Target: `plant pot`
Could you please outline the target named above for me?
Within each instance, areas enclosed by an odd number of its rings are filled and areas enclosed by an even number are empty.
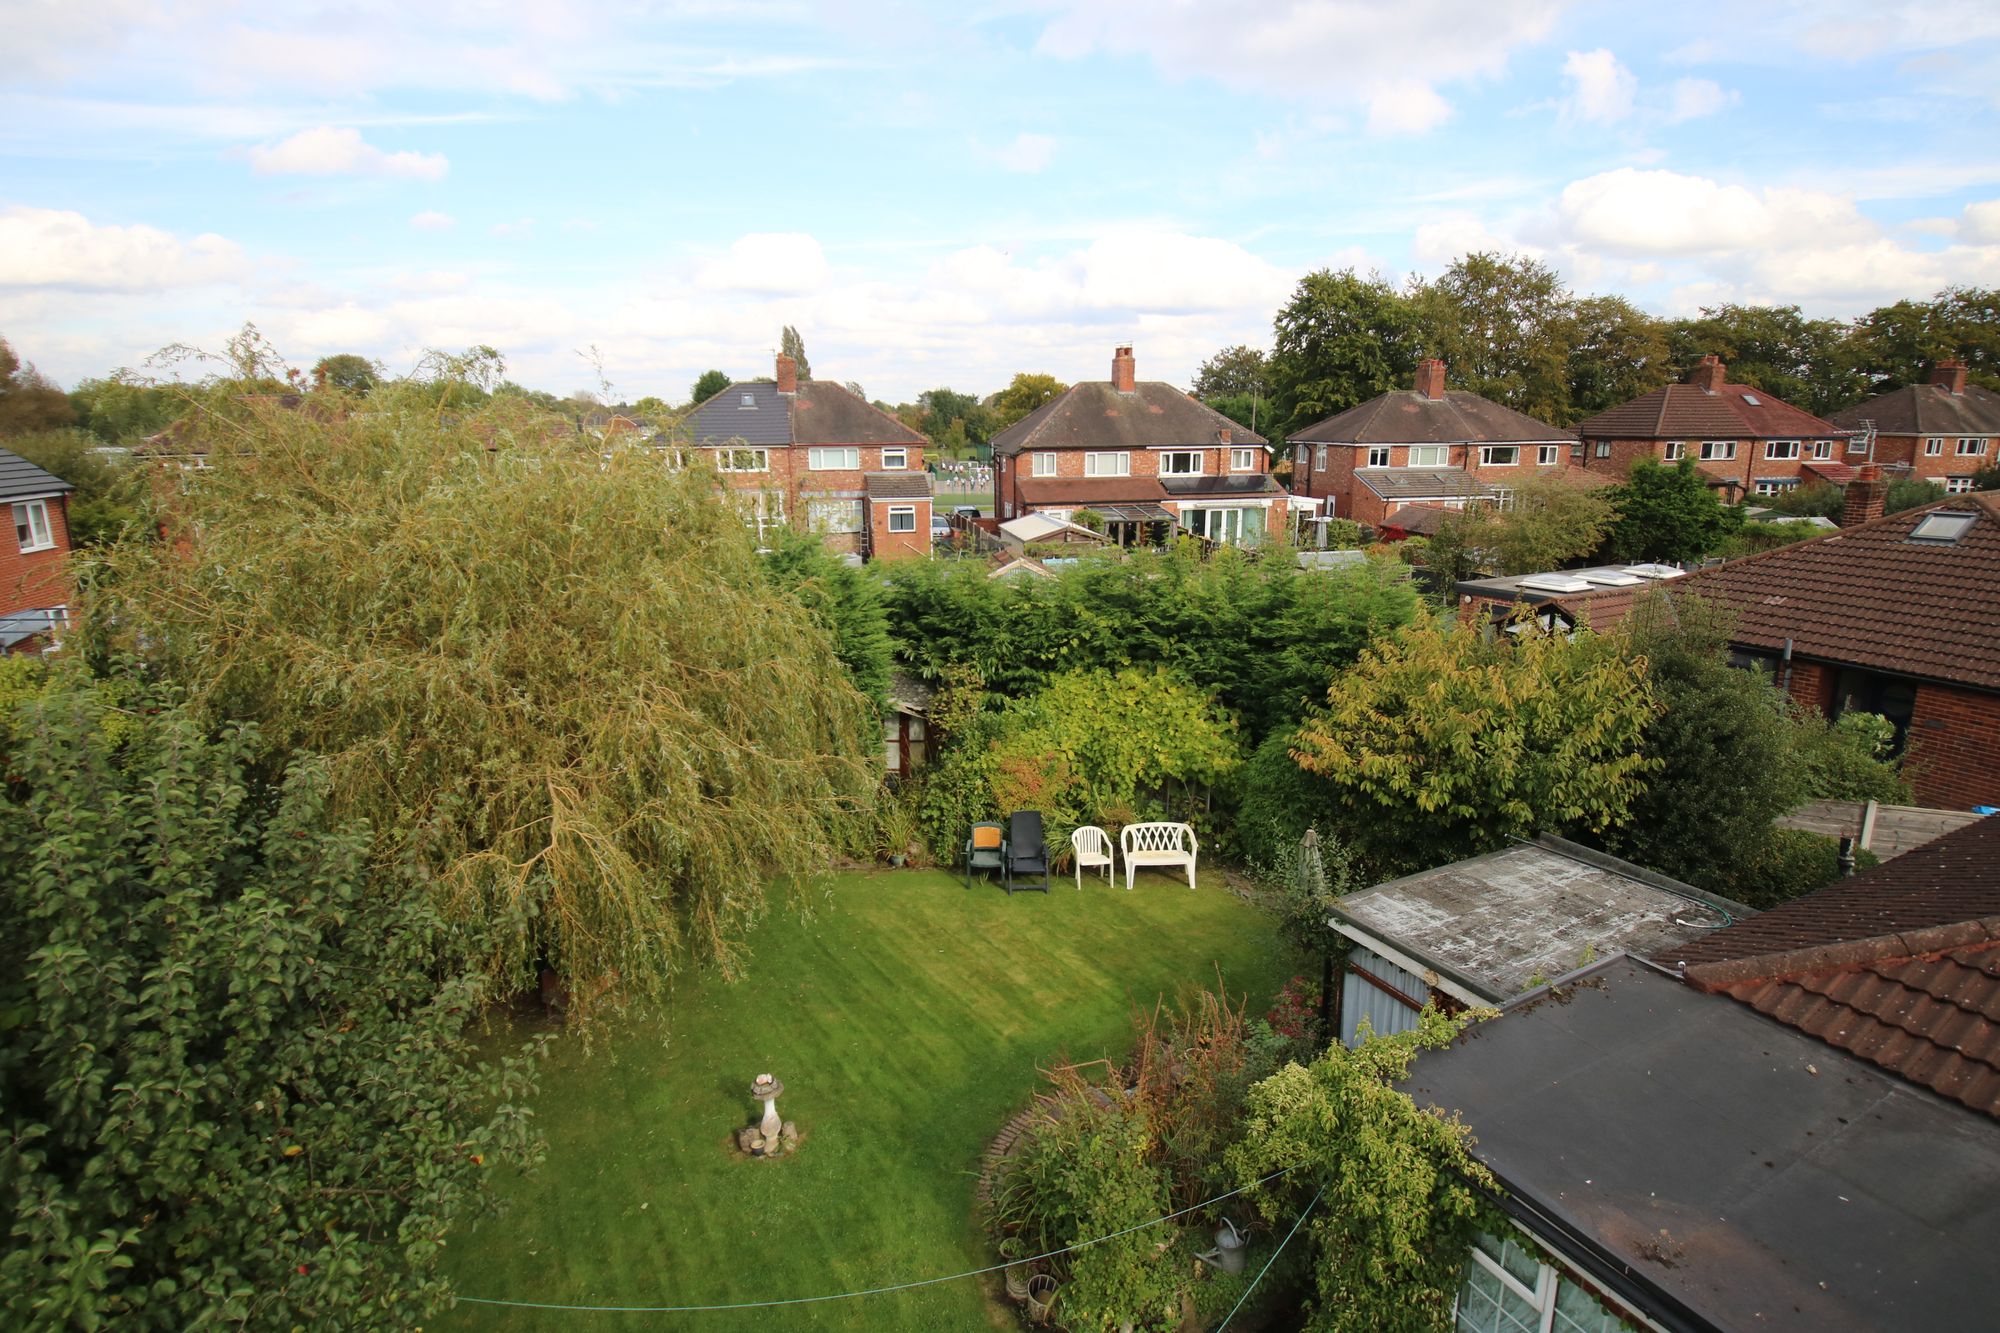
[[[1047,1323],[1058,1286],[1055,1278],[1046,1274],[1038,1274],[1029,1280],[1027,1299],[1028,1314],[1031,1321],[1040,1324]]]
[[[1027,1263],[1015,1263],[1007,1265],[1004,1275],[1006,1293],[1010,1299],[1017,1303],[1024,1303],[1028,1300],[1031,1279],[1034,1275]]]
[[[908,858],[906,854],[901,853],[897,853],[889,856],[888,860],[891,867],[896,868],[902,868],[907,865]]]

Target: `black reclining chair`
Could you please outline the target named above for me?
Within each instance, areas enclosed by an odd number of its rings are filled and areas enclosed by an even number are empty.
[[[1003,883],[1008,895],[1015,891],[1016,876],[1029,880],[1040,876],[1040,884],[1024,883],[1023,888],[1038,888],[1046,894],[1050,891],[1049,860],[1045,844],[1043,818],[1038,811],[1017,811],[1010,816],[1008,836],[1003,846]]]

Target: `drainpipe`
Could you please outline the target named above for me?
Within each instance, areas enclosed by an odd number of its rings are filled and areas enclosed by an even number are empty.
[[[1789,694],[1789,688],[1792,672],[1792,663],[1794,640],[1788,636],[1784,641],[1781,658],[1781,671],[1779,685],[1782,693]]]
[[[1838,870],[1841,877],[1852,876],[1856,870],[1855,839],[1851,836],[1842,836],[1839,841]]]

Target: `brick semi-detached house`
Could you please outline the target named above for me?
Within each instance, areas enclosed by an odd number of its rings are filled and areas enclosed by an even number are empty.
[[[1673,585],[1675,597],[1694,594],[1733,611],[1732,645],[1738,654],[1768,667],[1795,700],[1832,718],[1851,710],[1880,714],[1894,723],[1905,746],[1904,770],[1921,804],[1951,808],[2000,804],[2000,554],[2000,492],[1974,493],[1880,518],[1887,486],[1875,465],[1864,465],[1847,488],[1846,526],[1834,533],[1690,574]]]
[[[64,567],[71,548],[66,511],[72,485],[13,453],[0,448],[0,505],[6,506],[12,519],[12,541],[0,539],[0,652],[29,652],[49,645],[67,624],[70,586]]]
[[[1845,484],[1852,478],[1853,465],[1869,461],[1867,440],[1750,386],[1728,382],[1725,365],[1714,355],[1703,356],[1686,383],[1666,386],[1578,423],[1574,462],[1580,467],[1621,481],[1639,458],[1650,458],[1668,465],[1691,459],[1727,503],[1738,503],[1747,496],[1769,496],[1809,483]]]
[[[1968,383],[1965,363],[1953,360],[1938,363],[1928,384],[1907,386],[1869,399],[1832,415],[1834,423],[1873,441],[1872,459],[1885,466],[1907,465],[1916,478],[1941,485],[1949,495],[1971,491],[1974,474],[1999,462],[2000,458],[2000,394]]]
[[[1413,389],[1389,392],[1291,434],[1294,493],[1315,501],[1320,517],[1348,519],[1379,528],[1402,506],[1461,509],[1470,503],[1485,501],[1503,503],[1523,478],[1563,470],[1575,440],[1573,434],[1468,392],[1445,389],[1445,363],[1429,358],[1419,364]]]
[[[998,518],[1006,520],[1037,512],[1068,518],[1087,509],[1103,518],[1107,534],[1122,545],[1157,544],[1177,528],[1218,543],[1251,545],[1285,535],[1289,529],[1289,497],[1270,475],[1265,440],[1166,382],[1138,382],[1132,348],[1116,348],[1110,381],[1081,382],[998,434],[993,441]]]
[[[837,383],[799,379],[793,357],[777,356],[775,380],[737,382],[700,404],[672,433],[665,450],[681,463],[691,450],[706,453],[729,489],[738,496],[761,534],[774,526],[791,525],[820,533],[830,549],[878,560],[927,556],[931,548],[932,487],[923,458],[924,437]]]

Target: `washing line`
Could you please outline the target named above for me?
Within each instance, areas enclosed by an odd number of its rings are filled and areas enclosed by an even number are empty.
[[[1258,1187],[1291,1173],[1296,1166],[1275,1172],[1256,1181],[1163,1216],[1095,1238],[1030,1257],[957,1273],[866,1289],[801,1297],[720,1304],[665,1306],[572,1304],[461,1296],[456,1298],[459,1304],[586,1313],[688,1313],[770,1308],[829,1302],[917,1289],[1000,1271],[1017,1263],[1030,1263],[1070,1253],[1132,1233],[1154,1227]]]
[[[1305,1219],[1319,1200],[1323,1191],[1323,1185],[1302,1211],[1285,1238],[1274,1251],[1255,1279],[1247,1287],[1229,1313],[1217,1327],[1216,1333],[1223,1333],[1238,1311],[1256,1289]]]

